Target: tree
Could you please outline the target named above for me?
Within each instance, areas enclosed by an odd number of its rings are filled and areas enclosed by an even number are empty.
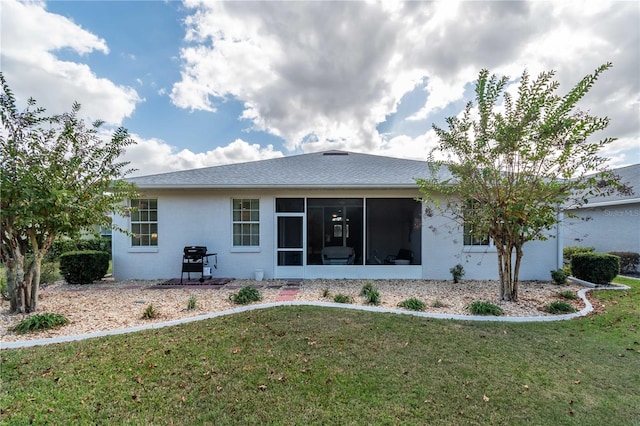
[[[595,142],[588,137],[607,127],[610,119],[593,116],[576,108],[578,101],[584,97],[602,73],[613,65],[607,62],[585,77],[563,97],[556,95],[559,84],[553,80],[555,71],[543,72],[533,82],[525,70],[520,80],[515,101],[507,90],[509,78],[490,76],[487,70],[480,71],[475,90],[475,105],[470,101],[459,117],[447,117],[448,131],[432,125],[439,138],[439,145],[433,150],[443,152],[445,160],[431,162],[431,177],[417,180],[425,201],[472,231],[475,238],[492,238],[497,251],[501,300],[516,301],[518,297],[518,277],[525,243],[534,240],[545,240],[552,235],[548,232],[559,223],[561,206],[587,203],[587,196],[604,195],[619,187],[618,179],[605,167],[606,158],[599,156],[600,149],[615,140],[609,137]],[[447,179],[438,179],[437,174],[443,170],[449,174]]]
[[[0,135],[0,237],[0,255],[6,271],[11,311],[17,313],[34,312],[37,308],[42,260],[56,238],[62,236],[75,236],[84,230],[92,230],[94,225],[111,226],[110,213],[122,213],[124,209],[122,201],[135,195],[134,187],[121,179],[132,171],[126,162],[118,161],[125,148],[133,142],[125,128],[117,128],[109,141],[103,141],[98,132],[103,123],[99,120],[89,127],[77,116],[81,105],[74,103],[71,112],[47,117],[43,108],[36,107],[36,101],[30,98],[25,111],[19,111],[14,96],[1,72],[0,117],[2,124]]]

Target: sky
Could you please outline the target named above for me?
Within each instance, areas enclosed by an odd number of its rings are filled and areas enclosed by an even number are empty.
[[[616,137],[602,152],[613,168],[640,162],[640,1],[442,1],[438,2],[310,1],[217,2],[200,0],[168,1],[32,1],[0,0],[0,69],[22,107],[31,96],[51,114],[70,111],[74,100],[82,104],[81,115],[90,121],[103,119],[105,134],[120,126],[126,127],[136,142],[123,157],[142,175],[264,159],[334,149],[423,160],[439,142],[431,125],[446,127],[445,117],[458,115],[474,95],[474,84],[481,69],[510,77],[513,89],[525,69],[533,78],[543,71],[555,70],[561,94],[568,92],[580,79],[608,61],[613,63],[581,102],[579,108],[611,119],[609,127],[593,138]]]

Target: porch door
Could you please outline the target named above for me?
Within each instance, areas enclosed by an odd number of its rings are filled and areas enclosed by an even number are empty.
[[[276,199],[276,263],[275,274],[276,278],[304,278],[304,237],[305,236],[304,203],[304,199]]]

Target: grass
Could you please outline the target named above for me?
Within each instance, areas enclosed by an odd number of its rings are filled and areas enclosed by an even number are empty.
[[[575,320],[547,323],[521,323],[448,321],[389,314],[314,307],[290,306],[250,312],[167,328],[56,345],[0,351],[0,422],[7,424],[264,424],[427,424],[450,425],[480,424],[635,425],[640,423],[640,287],[640,280],[617,280],[633,287],[628,291],[598,291],[593,293],[607,312]]]

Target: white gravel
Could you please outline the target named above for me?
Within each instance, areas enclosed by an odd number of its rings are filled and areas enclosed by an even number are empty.
[[[48,338],[135,327],[155,322],[162,322],[232,309],[238,306],[229,301],[229,295],[237,292],[239,288],[249,285],[258,287],[262,297],[261,303],[274,302],[284,288],[289,288],[286,281],[268,280],[259,282],[248,280],[235,280],[223,286],[207,287],[164,288],[157,285],[162,281],[131,281],[105,282],[87,285],[71,285],[61,282],[43,288],[40,295],[39,312],[52,312],[64,315],[70,320],[69,324],[61,328],[23,335],[16,334],[10,330],[28,315],[13,315],[9,313],[9,302],[2,301],[0,316],[0,341],[7,342]],[[339,293],[351,296],[355,304],[364,305],[360,292],[364,283],[372,283],[378,290],[381,296],[381,307],[397,309],[398,302],[413,297],[420,299],[427,305],[426,312],[445,314],[470,315],[466,307],[473,301],[489,301],[501,307],[507,316],[517,317],[550,315],[541,310],[553,300],[564,300],[558,294],[568,290],[576,293],[581,287],[575,284],[558,286],[550,282],[520,282],[519,302],[498,301],[499,291],[498,283],[494,281],[464,281],[455,285],[452,281],[415,280],[336,280],[318,279],[302,281],[294,300],[333,302],[333,296]],[[152,320],[141,319],[143,312],[151,304],[160,315]],[[566,300],[579,310],[584,307],[582,300]],[[187,310],[188,302],[191,297],[196,299],[197,309]]]

